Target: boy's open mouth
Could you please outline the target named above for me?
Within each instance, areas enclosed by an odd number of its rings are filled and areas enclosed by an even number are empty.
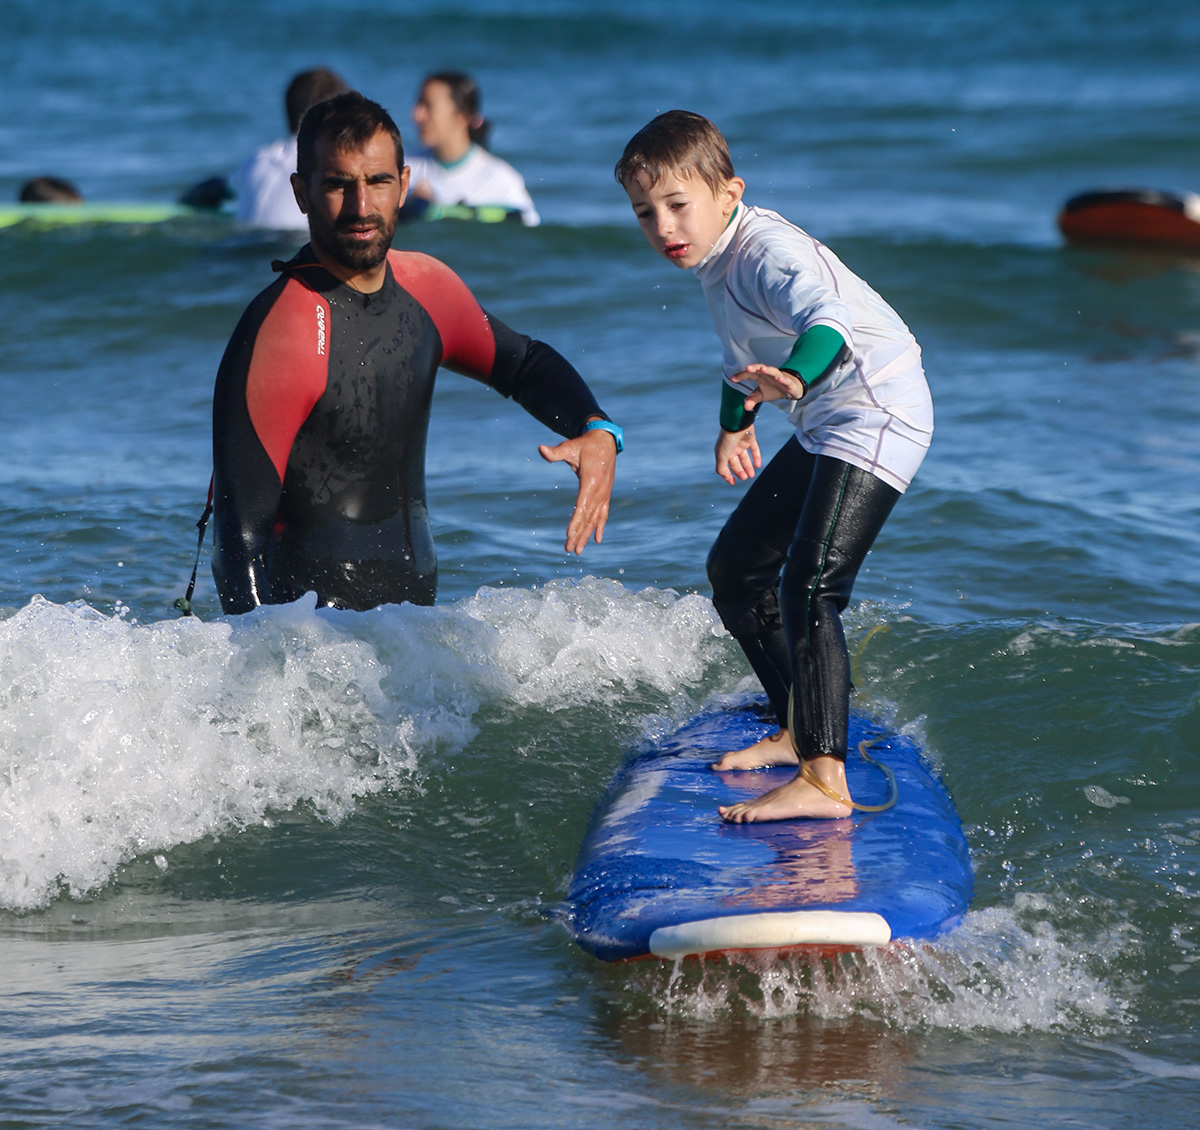
[[[689,249],[690,245],[686,243],[679,243],[664,246],[664,254],[670,258],[678,258],[684,256]]]

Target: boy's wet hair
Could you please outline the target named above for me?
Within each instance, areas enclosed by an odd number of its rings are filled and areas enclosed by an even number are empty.
[[[335,150],[361,151],[381,129],[390,135],[395,145],[397,168],[403,170],[404,156],[400,131],[387,111],[380,105],[355,91],[349,91],[317,103],[304,114],[297,137],[297,172],[306,184],[314,174],[316,163],[316,143],[325,138]]]
[[[616,180],[625,187],[642,172],[652,188],[670,174],[697,176],[717,194],[736,175],[725,139],[714,124],[699,114],[682,110],[672,110],[659,115],[640,130],[628,143],[614,170]]]

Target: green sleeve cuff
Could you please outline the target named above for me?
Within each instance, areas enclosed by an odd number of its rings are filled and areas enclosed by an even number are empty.
[[[746,411],[744,405],[747,394],[723,381],[719,421],[722,429],[731,432],[743,431],[754,423],[755,413]]]
[[[789,357],[779,368],[796,373],[804,382],[806,387],[810,388],[827,374],[846,344],[844,338],[837,330],[825,325],[816,325],[807,330],[799,338]]]

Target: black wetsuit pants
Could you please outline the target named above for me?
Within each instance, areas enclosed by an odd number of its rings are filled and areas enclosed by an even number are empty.
[[[874,475],[834,458],[809,454],[793,436],[756,478],[713,544],[707,563],[714,604],[726,628],[740,644],[764,688],[781,726],[787,726],[789,694],[794,688],[794,740],[804,758],[827,754],[845,759],[847,748],[851,671],[840,613],[846,608],[857,573],[900,494]]]

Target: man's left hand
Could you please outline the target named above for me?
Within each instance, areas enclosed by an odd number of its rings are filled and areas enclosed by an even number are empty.
[[[567,531],[565,548],[568,553],[581,554],[592,535],[597,543],[601,542],[608,515],[617,455],[615,439],[609,432],[597,429],[576,438],[566,440],[556,446],[539,445],[539,454],[548,462],[566,462],[580,479],[574,510]]]

